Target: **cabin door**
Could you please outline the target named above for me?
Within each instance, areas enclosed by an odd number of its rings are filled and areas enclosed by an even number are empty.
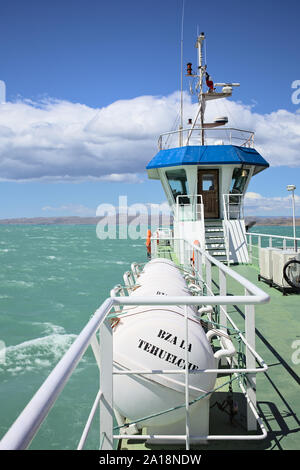
[[[219,169],[213,169],[211,170],[198,170],[198,195],[202,195],[204,208],[204,218],[219,218]]]

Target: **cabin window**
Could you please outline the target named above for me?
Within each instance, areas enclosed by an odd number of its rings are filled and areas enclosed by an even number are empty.
[[[185,197],[188,193],[188,186],[186,172],[184,169],[174,170],[166,171],[166,176],[168,180],[175,202],[177,202],[177,196],[184,196],[178,198],[179,204],[185,204],[189,203],[189,198]]]
[[[202,176],[202,191],[212,191],[215,189],[214,186],[214,175],[206,174]]]
[[[242,194],[244,191],[245,187],[248,177],[249,173],[249,169],[235,168],[233,172],[233,175],[230,190],[230,194]]]

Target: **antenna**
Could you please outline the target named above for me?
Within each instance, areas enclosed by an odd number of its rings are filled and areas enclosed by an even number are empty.
[[[204,121],[205,101],[203,95],[203,83],[204,69],[205,71],[207,66],[203,65],[203,43],[205,40],[205,36],[204,32],[200,32],[202,33],[197,37],[197,41],[196,46],[198,49],[198,68],[200,76],[199,83],[199,93],[198,98],[200,106],[201,131],[201,142],[203,146],[204,144],[204,127],[203,125]]]
[[[184,12],[185,0],[183,0],[182,6],[182,10],[181,31],[181,86],[180,107],[180,123],[179,130],[181,130],[182,131],[183,127],[183,32],[184,16]],[[180,132],[179,133],[179,146],[182,146],[182,132]]]

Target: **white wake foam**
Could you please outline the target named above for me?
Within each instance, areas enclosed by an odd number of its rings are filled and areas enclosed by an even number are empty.
[[[74,334],[61,334],[61,332],[65,330],[61,327],[48,323],[44,323],[45,330],[52,331],[52,333],[46,336],[29,340],[13,346],[7,346],[5,352],[5,360],[0,366],[0,372],[5,372],[14,375],[23,374],[30,371],[35,372],[45,368],[52,368],[59,360],[71,345],[76,337]]]

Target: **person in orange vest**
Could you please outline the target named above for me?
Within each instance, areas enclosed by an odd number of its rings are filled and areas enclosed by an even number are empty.
[[[195,265],[195,250],[193,250],[192,258],[190,259],[192,267],[193,269]],[[200,248],[200,242],[197,240],[195,240],[194,243],[195,246],[199,246]]]
[[[147,233],[146,245],[147,251],[147,255],[148,259],[151,259],[151,230],[148,230]]]

